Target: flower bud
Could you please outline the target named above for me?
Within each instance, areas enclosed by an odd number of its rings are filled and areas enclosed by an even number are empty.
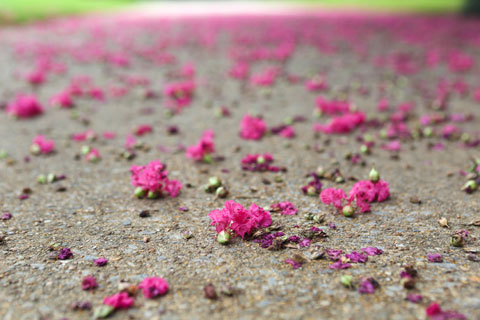
[[[84,156],[85,155],[89,154],[91,150],[90,146],[86,145],[85,145],[81,147],[81,152]]]
[[[221,179],[215,176],[212,177],[210,177],[209,180],[208,185],[212,187],[217,188],[221,186],[222,184],[221,180],[219,180]]]
[[[143,189],[141,188],[143,187],[137,187],[134,192],[135,197],[139,198],[143,198],[145,195],[145,193]]]
[[[465,183],[465,185],[460,189],[463,191],[468,192],[466,193],[471,193],[477,189],[478,185],[476,184],[475,180],[470,180]]]
[[[464,236],[463,238],[461,234],[455,234],[451,236],[450,240],[450,244],[455,247],[463,247],[465,243],[465,241]]]
[[[230,234],[224,230],[219,233],[217,237],[217,242],[221,244],[227,244],[229,242],[230,238]]]
[[[216,196],[220,198],[224,198],[228,195],[228,191],[225,187],[221,186],[222,187],[217,188],[216,192]]]
[[[317,193],[316,188],[313,186],[309,186],[307,189],[307,195],[310,196],[315,196]]]
[[[40,146],[37,144],[32,144],[30,147],[30,151],[33,155],[37,155],[40,154],[41,150]]]
[[[345,217],[352,217],[354,213],[354,209],[349,205],[345,205],[347,206],[343,207],[342,212]]]
[[[353,277],[350,275],[342,275],[340,279],[341,284],[348,288],[352,288],[353,286]]]
[[[159,194],[156,192],[149,191],[147,195],[147,198],[150,199],[154,199],[158,198]]]
[[[372,167],[371,171],[369,173],[369,180],[374,183],[379,181],[380,179],[380,177],[378,171],[374,168],[376,167]]]
[[[41,184],[45,184],[47,181],[47,179],[45,175],[41,174],[37,177],[37,182]]]

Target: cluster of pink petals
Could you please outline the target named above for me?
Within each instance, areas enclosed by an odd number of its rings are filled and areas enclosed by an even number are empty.
[[[40,115],[44,112],[42,105],[38,101],[34,95],[18,94],[16,98],[7,105],[6,110],[7,114],[21,118],[28,118]]]
[[[169,286],[167,282],[167,281],[162,278],[156,277],[148,277],[150,278],[145,278],[137,287],[142,290],[143,293],[146,298],[150,299],[155,298],[155,297],[164,295],[168,292]]]
[[[49,154],[53,152],[55,148],[55,142],[52,140],[48,140],[42,135],[37,135],[33,140],[33,145],[36,145],[39,149],[42,154]]]
[[[466,316],[462,314],[452,310],[442,310],[439,304],[435,302],[432,302],[426,309],[426,313],[427,317],[431,320],[467,320]]]
[[[85,159],[88,161],[95,161],[101,159],[101,156],[98,150],[99,149],[92,148],[88,154],[86,154]]]
[[[400,151],[401,149],[401,142],[398,140],[393,140],[389,142],[383,145],[382,144],[382,149],[389,151],[396,152]]]
[[[164,192],[168,193],[172,197],[178,196],[182,185],[179,181],[168,179],[168,172],[165,165],[158,160],[154,160],[145,166],[140,166],[132,165],[130,169],[131,175],[131,184],[136,187],[140,187],[146,192],[150,191],[156,193],[162,194]]]
[[[296,215],[298,211],[298,210],[291,202],[285,201],[287,202],[282,202],[273,204],[270,206],[272,211],[280,211],[281,214],[286,215]]]
[[[191,104],[196,86],[192,80],[187,80],[187,81],[171,83],[167,84],[164,88],[164,94],[168,97],[167,106],[173,108],[177,111],[181,110],[182,108],[187,106]]]
[[[103,304],[108,305],[114,308],[115,309],[127,309],[134,305],[134,299],[126,292],[121,292],[111,296],[105,297],[103,303]]]
[[[260,140],[266,132],[267,128],[265,121],[262,118],[250,116],[248,113],[242,119],[240,127],[240,134],[241,138],[249,140]]]
[[[268,153],[263,154],[247,154],[241,161],[241,166],[243,170],[250,171],[255,171],[262,172],[266,171],[275,172],[281,171],[283,169],[276,166],[270,165],[275,161],[272,155]]]
[[[314,131],[319,132],[330,134],[339,134],[348,133],[352,131],[359,126],[364,123],[365,119],[365,113],[358,111],[359,112],[349,113],[337,117],[333,117],[328,124],[324,125],[318,123],[314,124]]]
[[[378,182],[374,183],[368,180],[361,180],[354,185],[349,193],[348,197],[342,189],[329,188],[322,191],[320,195],[320,199],[325,204],[332,205],[340,211],[347,202],[349,206],[354,201],[356,202],[356,206],[360,208],[361,212],[366,212],[370,211],[370,203],[375,202],[373,201],[381,202],[385,200],[389,197],[389,186],[387,182],[383,180],[379,180]]]
[[[329,87],[328,86],[325,76],[318,74],[320,75],[316,75],[310,79],[309,79],[305,82],[305,86],[308,91],[318,91],[325,90]]]
[[[234,78],[237,79],[244,79],[248,76],[250,69],[249,64],[244,62],[240,62],[240,61],[234,64],[229,71],[229,75]]]
[[[294,138],[296,134],[294,128],[291,126],[287,126],[281,130],[278,134],[279,135],[285,138],[289,139]]]
[[[272,67],[270,67],[257,74],[253,74],[250,79],[251,84],[259,86],[271,86],[274,84],[279,72],[278,68]]]
[[[98,286],[98,284],[95,277],[90,275],[85,277],[82,280],[82,290],[93,290],[97,288]]]
[[[206,155],[211,154],[215,152],[215,147],[213,139],[214,139],[214,134],[213,130],[207,130],[203,132],[201,139],[195,144],[197,145],[193,145],[187,148],[186,153],[187,158],[193,159],[197,161],[201,161]]]
[[[44,72],[41,70],[34,70],[26,75],[26,79],[30,84],[35,85],[39,85],[44,83],[46,79],[46,77],[45,72]]]
[[[73,134],[72,136],[72,140],[79,142],[87,140],[91,140],[95,139],[97,135],[96,134],[93,130],[86,130],[88,131]]]
[[[328,100],[321,96],[320,96],[316,98],[316,108],[323,114],[333,115],[338,114],[342,114],[349,113],[351,108],[351,106],[350,102],[346,101],[334,100]]]
[[[50,99],[50,103],[51,105],[66,109],[72,108],[74,105],[71,93],[68,91],[63,91],[55,95]]]
[[[387,111],[389,106],[389,101],[385,98],[381,98],[383,99],[380,99],[377,106],[377,110],[380,112],[382,112]]]
[[[125,143],[125,147],[127,150],[131,150],[132,149],[137,145],[137,140],[132,136],[134,135],[129,134],[126,136]]]
[[[225,201],[225,207],[220,210],[214,210],[209,213],[209,216],[212,221],[211,225],[215,225],[217,233],[224,231],[232,232],[234,235],[239,236],[243,239],[246,234],[251,234],[254,230],[267,227],[273,223],[269,212],[265,210],[253,203],[247,211],[242,205],[231,200]]]
[[[149,125],[147,124],[143,124],[145,125],[140,125],[134,130],[134,134],[138,136],[142,136],[148,133],[149,133],[153,132],[153,128]]]

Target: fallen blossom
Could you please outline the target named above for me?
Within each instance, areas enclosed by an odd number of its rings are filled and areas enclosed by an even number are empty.
[[[337,117],[333,117],[329,123],[325,125],[318,124],[318,123],[314,124],[314,131],[329,134],[339,134],[348,133],[352,131],[359,126],[364,123],[365,119],[365,114],[362,112],[355,112],[353,113],[348,113]]]
[[[318,194],[320,193],[322,188],[322,184],[320,180],[320,176],[314,172],[313,172],[308,175],[310,176],[312,180],[306,185],[301,187],[302,192],[307,195],[313,196]]]
[[[373,294],[375,291],[375,285],[376,284],[372,283],[371,279],[363,279],[358,288],[359,293],[364,294]]]
[[[294,138],[296,134],[294,128],[291,126],[287,126],[281,130],[278,134],[279,135],[285,138],[289,139]]]
[[[45,154],[49,154],[53,152],[55,148],[55,142],[52,140],[48,140],[42,135],[37,135],[33,140],[32,145],[30,149],[34,154],[38,154],[40,153]]]
[[[98,286],[98,284],[95,277],[90,275],[85,277],[82,280],[82,290],[92,290],[97,288]]]
[[[94,148],[93,148],[85,155],[85,159],[90,162],[98,162],[101,158],[101,156],[98,150]]]
[[[264,154],[253,154],[255,155],[248,154],[241,160],[241,164],[242,170],[251,171],[266,172],[264,171],[277,172],[284,170],[276,166],[270,165],[275,161],[272,155],[268,153]]]
[[[427,317],[431,320],[467,320],[466,316],[462,314],[452,310],[442,310],[438,303],[434,302],[433,301],[426,309],[426,313]]]
[[[187,148],[186,153],[187,158],[190,158],[194,160],[199,161],[204,160],[205,162],[209,162],[211,158],[210,155],[215,152],[215,145],[213,140],[214,136],[214,132],[211,130],[207,130],[203,132],[201,139],[195,144],[197,145],[193,145]]]
[[[174,111],[178,112],[183,108],[191,104],[196,86],[194,82],[188,79],[187,81],[171,83],[167,84],[164,88],[164,93],[167,97],[167,107],[174,109]]]
[[[59,253],[57,257],[60,260],[67,260],[73,258],[73,254],[69,248],[62,248]]]
[[[343,269],[347,269],[351,267],[351,264],[342,262],[342,260],[339,260],[329,266],[330,269],[338,270]]]
[[[291,259],[286,259],[285,262],[286,263],[291,265],[293,269],[297,269],[301,267],[302,265],[302,263],[298,261]]]
[[[398,140],[393,140],[382,146],[383,149],[388,151],[397,152],[401,150],[401,142]]]
[[[133,304],[134,303],[134,299],[129,296],[127,292],[121,292],[111,296],[105,297],[103,301],[103,304],[111,306],[115,309],[126,309],[130,308]]]
[[[104,131],[102,135],[104,139],[110,140],[115,138],[116,136],[117,135],[113,132],[109,131]]]
[[[407,293],[406,299],[413,303],[418,303],[422,301],[423,299],[422,295],[415,293],[409,293],[408,295]]]
[[[242,205],[231,200],[225,201],[225,208],[218,210],[212,210],[209,214],[210,219],[212,220],[211,225],[215,225],[217,233],[231,230],[235,235],[239,236],[243,239],[246,234],[251,234],[253,230],[267,227],[271,225],[272,221],[271,217],[268,211],[266,211],[254,204],[247,210]]]
[[[343,209],[343,201],[347,199],[347,197],[345,193],[342,189],[328,188],[324,190],[320,193],[320,198],[323,203],[328,205],[331,204],[339,210]]]
[[[72,136],[72,140],[79,142],[87,140],[94,140],[96,137],[96,133],[92,130],[86,130],[88,131],[73,134]]]
[[[291,202],[279,202],[281,203],[276,203],[271,205],[270,207],[272,211],[277,212],[278,210],[281,214],[286,215],[296,215],[298,211],[295,207]]]
[[[108,260],[106,258],[102,257],[101,258],[95,259],[94,262],[96,265],[101,267],[106,265],[108,262]]]
[[[71,93],[68,91],[63,91],[59,93],[50,98],[50,104],[53,106],[62,108],[67,109],[74,107],[73,98],[72,100]]]
[[[258,117],[254,117],[247,114],[242,118],[240,129],[240,135],[243,139],[250,140],[260,140],[266,132],[267,128],[264,120]]]
[[[365,248],[364,248],[359,249],[367,254],[367,255],[372,256],[379,255],[383,253],[383,250],[380,249],[375,247],[367,247]]]
[[[137,287],[142,290],[143,293],[146,298],[151,299],[166,294],[169,288],[168,282],[163,279],[164,278],[154,277],[148,277],[150,278],[145,278]]]
[[[350,112],[351,107],[351,103],[347,101],[331,100],[327,100],[321,96],[316,98],[316,107],[320,115],[321,114],[333,115],[340,114],[345,114]]]
[[[340,259],[342,254],[343,254],[343,251],[338,249],[326,249],[325,252],[330,260],[336,261]]]
[[[168,172],[165,165],[158,160],[154,160],[145,166],[139,166],[133,165],[130,167],[131,177],[131,184],[139,189],[143,193],[149,193],[151,197],[159,196],[165,193],[169,194],[172,197],[177,197],[183,185],[179,181],[168,179]],[[140,195],[144,197],[144,194]]]
[[[20,94],[16,96],[15,100],[11,101],[6,107],[7,114],[20,118],[29,118],[37,116],[43,113],[43,108],[34,95]]]
[[[138,136],[142,136],[148,133],[149,133],[153,132],[153,128],[149,125],[147,124],[143,124],[145,125],[140,125],[134,129],[134,134]]]
[[[313,77],[305,82],[305,86],[308,91],[319,91],[324,90],[328,88],[328,85],[326,79],[324,75],[318,74]]]
[[[366,263],[368,257],[369,256],[364,253],[360,253],[355,251],[351,252],[353,253],[347,254],[344,256],[350,260],[350,262],[357,263]]]
[[[10,220],[12,218],[12,214],[8,212],[4,212],[0,218],[0,220],[6,221],[4,220]]]

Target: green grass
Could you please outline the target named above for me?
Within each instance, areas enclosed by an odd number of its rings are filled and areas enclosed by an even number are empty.
[[[316,4],[328,7],[348,7],[380,10],[384,11],[405,12],[448,12],[457,11],[461,9],[465,1],[463,0],[297,0],[304,3],[313,5]]]
[[[0,21],[13,22],[13,23],[24,22],[58,16],[72,14],[76,14],[94,11],[106,11],[116,9],[131,3],[134,1],[130,0],[0,0]]]

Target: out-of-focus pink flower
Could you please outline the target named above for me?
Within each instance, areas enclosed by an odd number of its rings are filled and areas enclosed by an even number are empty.
[[[370,279],[363,279],[359,286],[358,291],[362,294],[373,294],[375,291],[375,286]]]
[[[100,160],[101,158],[101,156],[98,150],[94,148],[93,147],[87,155],[86,153],[85,159],[90,162],[96,162]]]
[[[18,94],[16,98],[7,105],[6,110],[7,114],[15,116],[19,118],[30,118],[42,114],[44,110],[42,106],[38,101],[34,95]]]
[[[129,294],[125,292],[121,292],[105,298],[104,299],[103,304],[112,306],[115,309],[126,309],[130,308],[133,304],[134,303],[134,299],[128,295]]]
[[[325,125],[319,124],[318,123],[314,124],[314,131],[319,132],[330,134],[337,134],[348,133],[352,131],[359,126],[364,123],[365,119],[365,114],[362,112],[356,112],[354,113],[350,113],[342,115],[343,116],[333,117],[329,123]]]
[[[346,101],[334,100],[328,100],[321,96],[320,96],[316,98],[316,106],[319,111],[323,114],[333,115],[340,114],[344,114],[349,112],[351,108],[351,106],[350,102]]]
[[[128,134],[126,137],[125,143],[125,147],[127,150],[131,150],[132,149],[137,145],[137,140],[132,136],[134,135]]]
[[[466,316],[462,314],[452,310],[442,310],[438,303],[434,302],[433,301],[426,309],[426,314],[429,319],[434,320],[467,320]]]
[[[65,90],[55,95],[50,99],[50,103],[51,105],[66,109],[71,108],[74,106],[70,91]]]
[[[278,68],[272,67],[268,68],[267,68],[261,72],[256,74],[253,74],[250,79],[250,83],[253,85],[260,86],[272,86],[274,83],[279,73],[279,72]]]
[[[295,137],[295,131],[293,127],[291,126],[287,126],[281,130],[278,134],[283,137],[290,139]]]
[[[165,165],[158,160],[154,160],[145,166],[140,166],[132,165],[130,169],[131,175],[131,184],[136,187],[140,187],[145,192],[157,193],[160,195],[164,192],[168,193],[172,197],[177,197],[182,186],[180,182],[176,180],[172,180],[168,179],[168,172]]]
[[[248,76],[249,72],[249,68],[250,69],[248,64],[244,62],[238,62],[234,64],[229,71],[229,75],[234,78],[239,79],[244,79]]]
[[[397,152],[401,150],[401,142],[398,140],[393,140],[382,146],[383,149],[385,150]]]
[[[298,211],[295,207],[291,202],[286,201],[286,202],[275,203],[270,206],[273,212],[279,211],[281,214],[286,215],[296,215]]]
[[[117,135],[113,132],[109,131],[106,131],[102,133],[103,138],[104,138],[108,140],[114,139],[116,136]]]
[[[195,87],[196,87],[194,82],[190,80],[186,81],[166,84],[163,91],[167,98],[167,107],[173,108],[177,112],[183,108],[191,104],[193,98]]]
[[[44,83],[46,79],[45,72],[41,70],[36,70],[27,74],[26,78],[29,83],[33,85],[39,85]]]
[[[195,76],[196,70],[194,64],[190,62],[188,62],[184,64],[180,70],[180,76],[189,78],[193,78]]]
[[[138,136],[142,136],[148,133],[149,133],[153,132],[153,128],[149,125],[147,124],[143,124],[145,125],[141,125],[136,128],[135,127],[134,134]]]
[[[383,112],[388,110],[389,106],[389,103],[387,99],[385,98],[381,98],[383,99],[380,99],[377,105],[377,109],[379,112]]]
[[[267,127],[264,120],[258,117],[254,117],[247,114],[242,118],[240,129],[240,135],[243,139],[252,140],[258,140],[262,138],[266,131]]]
[[[101,267],[106,265],[108,262],[108,260],[106,258],[102,257],[101,258],[95,259],[94,262],[96,265]]]
[[[73,134],[72,136],[72,140],[79,142],[87,140],[94,140],[96,137],[96,133],[92,130],[86,130],[88,131]]]
[[[364,252],[370,256],[372,256],[379,255],[383,253],[383,250],[380,249],[375,247],[367,247],[365,248],[361,248],[360,250]]]
[[[139,289],[142,289],[142,291],[145,297],[149,299],[155,298],[155,297],[164,295],[168,292],[169,286],[167,282],[163,278],[155,277],[148,277],[150,278],[145,278],[138,286]]]
[[[351,264],[342,262],[343,261],[339,260],[329,266],[330,269],[338,270],[343,269],[347,269],[351,267]]]
[[[98,287],[98,284],[95,277],[90,275],[83,278],[82,283],[82,290],[92,290]]]
[[[308,91],[319,91],[324,90],[328,88],[328,84],[327,83],[326,78],[324,75],[318,74],[313,77],[305,82],[305,86]]]
[[[193,160],[200,161],[204,159],[206,155],[209,155],[215,152],[215,147],[213,139],[214,139],[214,134],[213,130],[207,130],[203,132],[201,139],[195,144],[197,145],[193,145],[187,148],[186,153],[187,158],[195,159]]]
[[[473,66],[474,62],[473,58],[466,54],[461,52],[455,52],[450,55],[448,62],[450,70],[454,72],[465,72],[470,70]]]
[[[35,150],[34,154],[35,153],[49,154],[53,152],[55,148],[55,142],[52,140],[48,140],[42,135],[37,135],[33,140],[31,150]]]
[[[459,131],[458,127],[452,124],[446,124],[446,125],[442,127],[441,132],[443,137],[447,139],[451,137],[453,135],[459,133],[460,129]]]
[[[439,263],[443,262],[443,258],[441,254],[435,253],[431,254],[427,254],[427,259],[431,262]]]

